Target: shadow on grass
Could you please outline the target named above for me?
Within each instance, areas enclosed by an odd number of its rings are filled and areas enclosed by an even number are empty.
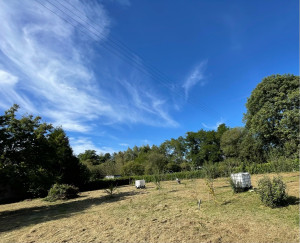
[[[52,205],[49,202],[49,205],[26,208],[15,210],[11,210],[0,212],[0,233],[15,230],[24,227],[41,223],[48,221],[66,218],[79,213],[91,207],[92,206],[96,206],[102,204],[110,203],[122,200],[129,196],[133,196],[139,193],[137,192],[123,192],[114,195],[113,197],[104,196],[97,198],[88,198],[80,200],[74,201],[63,201],[59,204]],[[82,199],[80,197],[76,199]]]
[[[232,203],[232,200],[226,200],[222,202],[221,205],[226,205]]]
[[[284,206],[287,207],[285,206],[294,205],[299,205],[300,201],[300,199],[298,197],[292,196],[288,196],[286,200],[286,202]]]

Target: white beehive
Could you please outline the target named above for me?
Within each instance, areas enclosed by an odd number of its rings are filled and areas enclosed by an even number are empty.
[[[145,188],[145,180],[136,180],[135,183],[136,188]]]
[[[251,186],[251,181],[250,174],[247,172],[244,173],[240,172],[242,173],[231,174],[231,178],[235,184],[235,185],[239,185],[239,187],[246,188],[250,188]]]

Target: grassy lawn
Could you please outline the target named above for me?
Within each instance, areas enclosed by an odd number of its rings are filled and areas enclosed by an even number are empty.
[[[133,186],[120,187],[114,198],[108,198],[104,190],[85,192],[81,193],[79,198],[67,201],[62,201],[51,203],[40,199],[30,200],[12,204],[0,205],[0,242],[299,242],[299,172],[280,173],[286,183],[291,205],[285,207],[273,209],[263,206],[255,192],[246,192],[238,194],[233,194],[226,178],[215,179],[216,201],[209,198],[208,189],[203,179],[193,180],[183,180],[180,185],[174,181],[162,182],[162,189],[157,191],[154,183],[147,183],[147,188],[138,190]],[[263,175],[253,175],[251,179],[254,187]],[[199,211],[197,204],[197,198],[203,200]]]

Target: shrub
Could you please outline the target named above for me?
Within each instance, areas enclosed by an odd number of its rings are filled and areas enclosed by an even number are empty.
[[[105,189],[105,191],[111,199],[114,195],[117,188],[117,186],[115,186],[112,182],[112,185],[111,183],[107,189]]]
[[[277,176],[279,177],[274,177],[272,181],[269,177],[265,177],[259,180],[258,185],[258,193],[260,196],[261,201],[267,206],[272,208],[280,206],[282,206],[286,203],[287,195],[285,189],[286,191],[286,186],[282,180],[281,177]]]
[[[245,189],[241,187],[240,183],[239,182],[235,183],[232,179],[233,178],[229,178],[229,182],[232,189],[234,193],[236,193],[243,192]]]
[[[51,188],[48,193],[48,196],[44,199],[48,201],[65,200],[77,197],[79,192],[79,189],[76,187],[71,185],[63,184],[54,184]]]
[[[158,174],[155,174],[154,177],[154,181],[156,185],[156,189],[159,190],[162,188],[161,183],[162,179],[162,175]]]

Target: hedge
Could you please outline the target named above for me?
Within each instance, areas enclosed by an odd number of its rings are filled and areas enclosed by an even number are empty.
[[[215,177],[225,177],[230,176],[230,173],[247,172],[251,174],[258,174],[278,172],[284,172],[299,171],[299,162],[298,158],[293,159],[279,158],[275,161],[271,161],[266,163],[260,164],[251,164],[241,163],[241,166],[233,167],[230,172],[224,162],[216,163],[212,165],[214,168],[215,173]],[[157,175],[144,175],[140,176],[130,176],[112,179],[100,179],[91,181],[86,184],[80,191],[85,191],[103,189],[109,188],[110,185],[116,186],[120,186],[133,184],[135,180],[139,180],[143,179],[147,182],[154,182]],[[176,178],[183,179],[192,179],[203,178],[205,177],[205,173],[204,169],[193,171],[188,171],[178,172],[166,174],[159,174],[161,181],[175,180]]]

